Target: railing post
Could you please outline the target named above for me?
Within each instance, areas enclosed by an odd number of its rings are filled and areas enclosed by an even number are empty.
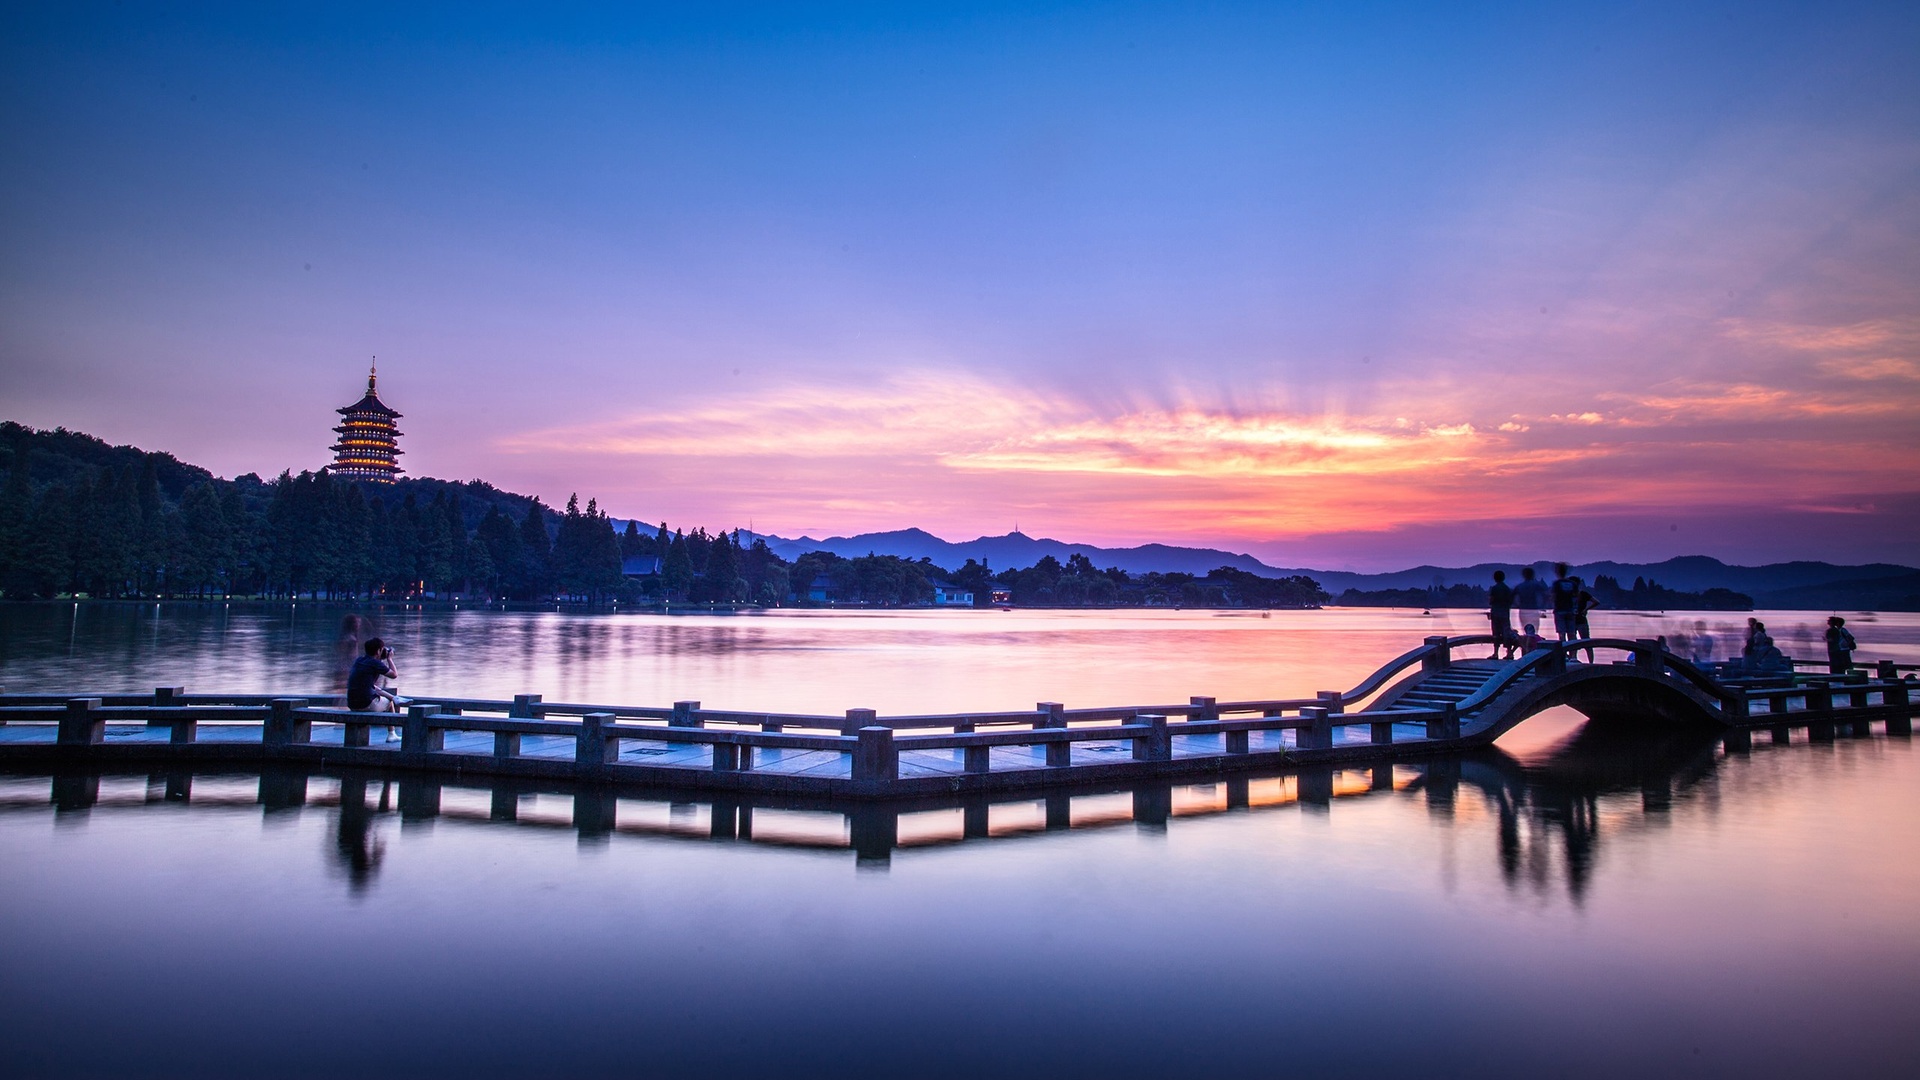
[[[1750,717],[1750,703],[1744,691],[1734,690],[1721,700],[1722,718],[1731,723],[1745,723]]]
[[[96,745],[103,743],[105,722],[93,714],[101,707],[102,701],[98,698],[72,698],[67,701],[65,716],[58,722],[57,743],[64,745]]]
[[[1554,642],[1548,644],[1549,654],[1540,666],[1541,674],[1545,677],[1557,677],[1567,673],[1567,651],[1562,643]]]
[[[1317,691],[1316,697],[1322,707],[1326,708],[1330,715],[1342,715],[1344,711],[1343,693],[1337,691]]]
[[[1665,667],[1660,644],[1657,639],[1639,639],[1635,641],[1634,660],[1635,666],[1655,674],[1661,673]]]
[[[1329,749],[1332,745],[1332,728],[1326,708],[1321,706],[1305,706],[1300,709],[1300,716],[1304,724],[1295,730],[1297,750]]]
[[[1132,755],[1135,761],[1167,761],[1171,759],[1171,738],[1166,715],[1135,715],[1131,724],[1147,726],[1150,730],[1144,735],[1133,737]]]
[[[1427,636],[1423,642],[1432,649],[1422,660],[1422,670],[1430,672],[1446,669],[1450,664],[1450,647],[1446,636]]]
[[[606,729],[615,722],[615,714],[606,712],[588,713],[582,718],[580,730],[576,737],[576,765],[584,767],[599,767],[617,762],[619,750],[617,737],[612,736]]]
[[[1227,754],[1246,754],[1250,752],[1250,740],[1251,732],[1246,730],[1224,732],[1224,747]],[[1262,719],[1281,719],[1284,715],[1284,710],[1280,708],[1270,708],[1262,711]]]
[[[1821,680],[1809,685],[1805,692],[1805,701],[1807,712],[1833,712],[1833,696],[1830,682]]]
[[[877,712],[871,709],[848,709],[846,713],[841,733],[848,736],[857,735],[859,731],[866,727],[876,726]]]
[[[153,707],[158,708],[178,707],[181,703],[178,699],[184,695],[185,691],[184,687],[155,687]],[[148,729],[171,724],[171,721],[163,719],[150,719],[147,723]],[[181,741],[176,738],[175,742]]]
[[[963,768],[966,773],[986,773],[990,771],[990,747],[982,746],[971,746],[963,748]]]
[[[543,711],[541,707],[542,699],[542,694],[516,694],[513,699],[513,703],[509,711],[509,718],[516,719],[537,719]]]
[[[704,722],[697,714],[701,703],[697,701],[676,701],[673,705],[673,712],[668,726],[686,728],[704,728]]]
[[[1375,721],[1370,723],[1370,742],[1375,745],[1391,745],[1393,741],[1394,725],[1392,721]]]
[[[739,744],[716,742],[711,744],[712,754],[712,771],[722,772],[739,771],[741,767],[742,752],[743,748]]]
[[[1442,716],[1428,721],[1426,735],[1429,740],[1456,740],[1460,738],[1460,726],[1456,705],[1451,702],[1445,702],[1440,709]]]
[[[1878,679],[1885,682],[1894,682],[1899,680],[1894,661],[1884,659],[1877,662],[1876,673]]]
[[[857,732],[857,742],[852,761],[852,779],[856,781],[890,781],[898,778],[898,754],[892,729],[882,726],[867,726]]]
[[[170,726],[169,740],[170,744],[180,745],[191,744],[197,741],[197,721],[191,717],[183,716],[164,721]]]
[[[493,735],[493,756],[497,759],[507,759],[519,756],[521,751],[522,732],[496,731]]]
[[[303,698],[277,698],[270,703],[270,713],[263,732],[263,742],[267,747],[281,748],[311,741],[311,721],[296,718],[295,711],[307,708],[308,700]]]
[[[444,729],[430,726],[427,719],[438,707],[431,704],[413,704],[408,706],[405,720],[402,726],[402,752],[408,754],[420,754],[444,749]]]
[[[1035,728],[1064,730],[1068,726],[1064,714],[1064,704],[1057,702],[1038,702],[1035,709],[1042,714],[1042,719],[1035,724]],[[1045,760],[1048,767],[1065,767],[1071,764],[1071,744],[1066,742],[1050,742],[1045,745]]]

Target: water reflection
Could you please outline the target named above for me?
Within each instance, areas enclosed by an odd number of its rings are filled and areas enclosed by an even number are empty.
[[[1753,752],[1707,731],[1594,720],[1543,753],[1524,759],[1498,750],[1357,769],[1316,768],[1240,776],[1205,784],[1150,783],[1019,796],[999,795],[868,803],[595,787],[522,780],[489,781],[357,770],[287,768],[245,773],[217,772],[147,774],[144,793],[101,791],[132,777],[99,771],[54,774],[43,798],[26,796],[18,781],[3,805],[19,810],[51,805],[57,814],[148,809],[157,803],[227,809],[251,801],[270,816],[324,806],[332,817],[329,867],[356,897],[375,887],[389,856],[382,828],[441,819],[515,829],[592,849],[624,836],[738,845],[743,854],[757,848],[842,853],[861,871],[885,871],[898,855],[930,856],[963,846],[1009,844],[1040,836],[1069,837],[1128,827],[1148,835],[1177,831],[1195,820],[1235,813],[1333,815],[1345,803],[1384,798],[1423,806],[1428,820],[1466,836],[1490,830],[1501,877],[1508,889],[1582,902],[1594,881],[1608,836],[1659,827],[1676,806],[1705,792],[1707,814],[1718,812],[1715,785],[1724,762]],[[218,792],[195,790],[196,777],[219,779]],[[250,781],[257,787],[249,800],[235,786]]]

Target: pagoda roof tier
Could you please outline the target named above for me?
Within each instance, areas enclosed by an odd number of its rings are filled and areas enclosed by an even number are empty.
[[[361,400],[352,405],[335,410],[340,414],[347,415],[358,413],[369,413],[397,419],[403,415],[382,403],[373,392],[369,391]]]

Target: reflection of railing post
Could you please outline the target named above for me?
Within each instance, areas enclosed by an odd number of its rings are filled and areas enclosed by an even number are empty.
[[[891,852],[898,842],[898,812],[888,807],[859,806],[847,814],[850,844],[856,856],[856,865],[879,867],[889,864]],[[885,731],[891,737],[891,729],[877,729]]]
[[[1446,636],[1429,636],[1423,640],[1430,650],[1422,659],[1422,670],[1429,672],[1439,671],[1450,666],[1450,648]]]

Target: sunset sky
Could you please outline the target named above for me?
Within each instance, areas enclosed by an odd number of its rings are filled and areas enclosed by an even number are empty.
[[[1920,559],[1920,4],[1612,4],[714,5],[533,8],[146,4],[9,4],[0,33],[0,417],[165,450],[229,476],[323,466],[337,407],[358,397],[373,353],[414,475],[480,479],[559,502],[574,490],[623,517],[814,536],[919,526],[956,541],[1010,530],[1080,542],[1209,544],[1284,564],[1360,570],[1501,558]]]

